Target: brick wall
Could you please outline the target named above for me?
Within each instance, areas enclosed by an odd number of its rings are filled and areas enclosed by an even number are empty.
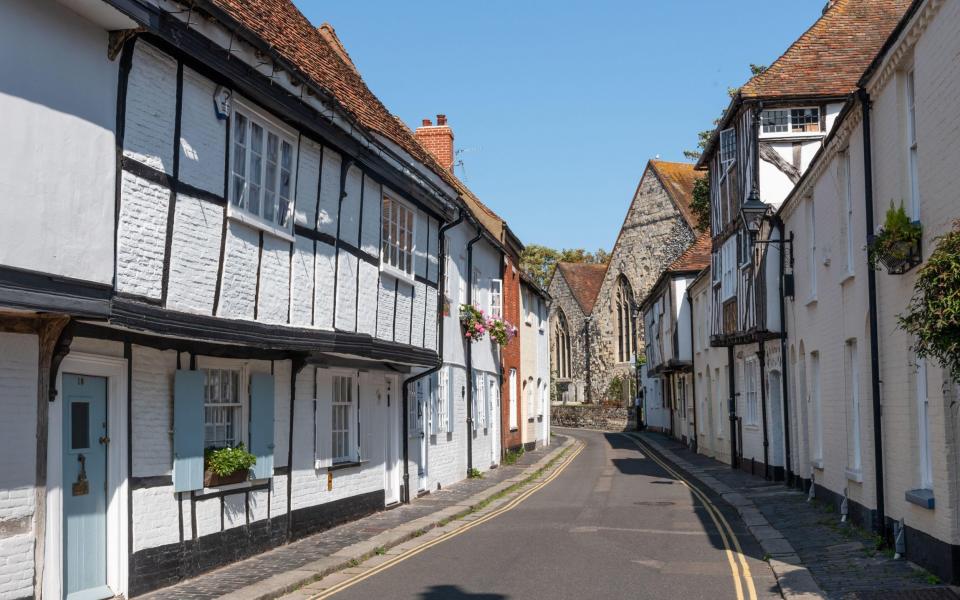
[[[503,375],[501,397],[501,413],[502,451],[519,447],[523,443],[520,428],[524,425],[521,421],[523,397],[522,393],[521,352],[519,339],[515,339],[501,350],[502,370]],[[520,293],[520,278],[514,257],[507,255],[503,276],[504,318],[512,324],[522,324]],[[516,422],[518,426],[517,430],[511,431],[509,426],[510,422],[510,379],[509,374],[512,368],[517,372],[514,394],[517,399],[517,411]]]

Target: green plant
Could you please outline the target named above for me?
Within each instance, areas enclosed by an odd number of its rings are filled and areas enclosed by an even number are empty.
[[[376,555],[381,556],[387,553],[387,548],[384,546],[378,546],[374,551]]]
[[[936,575],[931,573],[927,573],[925,577],[926,582],[931,585],[938,585],[941,583],[941,579]]]
[[[911,261],[919,262],[918,246],[922,236],[922,229],[919,223],[911,221],[907,215],[902,203],[896,208],[892,202],[886,213],[884,225],[871,241],[868,246],[868,261],[871,268],[876,269],[881,262],[890,273],[904,273]]]
[[[502,346],[507,345],[517,334],[517,328],[505,320],[486,315],[483,310],[468,304],[460,304],[460,319],[464,332],[464,337],[471,341],[480,341],[488,332],[492,340]]]
[[[206,448],[204,455],[205,467],[220,477],[225,477],[233,474],[239,471],[244,471],[248,470],[256,464],[256,457],[247,451],[242,443],[235,447],[217,448]]]
[[[706,231],[710,226],[711,213],[710,200],[710,183],[708,175],[696,179],[694,183],[690,207],[697,220],[697,226],[700,231]]]
[[[503,463],[507,465],[513,465],[525,454],[525,450],[522,446],[515,450],[510,450],[506,452],[503,459]]]
[[[473,479],[479,479],[483,477],[483,476],[479,469],[475,468],[471,468],[468,473],[468,478]]]
[[[914,287],[914,293],[905,313],[898,316],[899,326],[915,338],[913,348],[918,357],[935,359],[941,367],[949,371],[954,380],[960,380],[960,220],[956,220],[952,231],[938,238],[936,246],[926,263],[919,271]]]

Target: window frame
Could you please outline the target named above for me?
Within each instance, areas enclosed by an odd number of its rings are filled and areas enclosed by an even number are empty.
[[[760,425],[758,390],[759,386],[759,361],[757,356],[753,355],[745,358],[744,363],[744,388],[745,408],[744,413],[745,419],[744,426],[756,427]]]
[[[760,126],[759,137],[764,138],[791,137],[814,136],[819,136],[824,133],[823,120],[823,112],[821,106],[809,105],[798,105],[796,106],[783,106],[765,109],[761,111]],[[812,110],[816,111],[816,115],[817,131],[796,130],[794,111],[805,111]],[[766,131],[766,123],[764,123],[764,116],[768,113],[774,112],[782,112],[786,113],[786,131]]]
[[[508,392],[509,408],[508,425],[510,431],[515,431],[520,427],[518,423],[519,419],[517,412],[518,404],[517,391],[517,369],[510,368],[508,378],[508,384],[509,388]]]
[[[853,276],[855,270],[853,232],[853,199],[851,161],[849,148],[845,148],[838,153],[841,191],[843,198],[843,225],[846,239],[845,244],[846,259],[845,270],[845,279]]]
[[[230,116],[231,139],[227,151],[228,155],[227,218],[234,220],[289,241],[295,241],[293,231],[295,218],[298,154],[297,132],[249,101],[235,97],[233,109]],[[233,200],[236,189],[236,174],[234,168],[235,153],[238,142],[234,132],[237,122],[238,115],[247,120],[246,144],[244,148],[246,155],[244,175],[244,185],[246,186],[251,160],[249,144],[252,124],[256,123],[264,130],[261,175],[261,188],[266,185],[267,158],[266,143],[271,132],[279,138],[277,172],[276,177],[277,211],[279,215],[280,191],[280,183],[282,175],[282,142],[289,143],[291,150],[289,193],[286,224],[277,223],[249,210],[246,205],[248,198],[245,188],[243,195],[244,205],[237,204]]]
[[[330,439],[331,445],[331,453],[330,464],[334,466],[358,462],[359,458],[358,437],[359,430],[357,421],[358,411],[357,402],[359,398],[359,378],[357,372],[335,371],[331,373],[331,411],[329,424],[331,431]],[[347,429],[343,430],[335,427],[335,416],[337,407],[347,405]],[[348,388],[351,400],[347,403],[338,400],[337,389],[338,380],[349,380]],[[346,448],[347,454],[338,454],[336,449],[337,443],[337,433],[347,433]]]
[[[450,431],[449,424],[452,420],[451,409],[451,403],[449,397],[450,392],[449,371],[446,367],[440,369],[437,381],[437,393],[438,421],[437,428],[438,432],[445,433]]]
[[[226,446],[209,446],[206,431],[207,423],[207,407],[223,408],[228,407],[236,409],[238,416],[238,422],[236,426],[236,442],[234,446],[241,443],[246,446],[248,442],[249,381],[250,373],[248,368],[244,365],[232,364],[226,361],[210,360],[205,358],[202,363],[197,366],[198,370],[204,372],[203,425],[203,437],[204,448]],[[226,405],[219,403],[208,404],[209,371],[232,372],[237,374],[237,387],[236,391],[239,402],[230,403]]]
[[[920,222],[920,199],[918,164],[918,148],[916,118],[915,70],[911,68],[906,72],[904,86],[905,128],[905,137],[907,156],[907,177],[909,204],[909,214],[912,221]]]
[[[928,371],[925,358],[916,358],[914,365],[916,369],[916,383],[915,388],[918,431],[918,483],[919,489],[933,490],[933,451],[931,444],[929,413],[929,394],[927,376]]]
[[[385,191],[381,194],[380,205],[381,210],[380,221],[381,238],[380,243],[380,271],[408,282],[415,281],[416,240],[417,220],[418,212],[414,206],[396,195]],[[400,238],[400,225],[398,221],[393,228],[394,205],[406,210],[408,226],[403,227],[405,236],[409,242],[409,248],[401,248],[394,239],[394,235]],[[397,265],[392,262],[389,255],[393,249],[397,249]],[[404,267],[399,266],[401,252],[405,261]],[[389,216],[386,209],[389,202],[390,207]]]
[[[844,352],[846,376],[845,404],[848,410],[847,415],[850,420],[847,426],[847,434],[848,444],[852,444],[848,452],[848,474],[861,474],[862,464],[862,456],[861,389],[859,355],[857,339],[852,337],[844,342]]]

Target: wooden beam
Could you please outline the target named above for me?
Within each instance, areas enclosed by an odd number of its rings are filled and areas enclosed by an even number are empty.
[[[795,184],[799,181],[801,174],[798,168],[781,157],[773,148],[769,143],[760,142],[759,147],[759,157],[763,160],[773,165],[782,172]]]

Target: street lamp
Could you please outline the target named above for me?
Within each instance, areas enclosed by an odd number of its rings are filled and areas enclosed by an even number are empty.
[[[744,227],[749,234],[751,243],[755,243],[761,228],[762,222],[766,215],[768,210],[768,205],[761,200],[755,186],[754,186],[746,202],[741,206],[739,216]]]

